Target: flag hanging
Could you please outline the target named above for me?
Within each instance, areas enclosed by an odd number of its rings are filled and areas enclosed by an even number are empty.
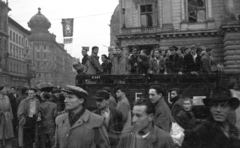
[[[73,25],[74,19],[72,18],[68,19],[62,19],[63,31],[63,37],[72,37],[73,35]]]
[[[73,42],[73,38],[64,38],[64,44],[71,44]]]

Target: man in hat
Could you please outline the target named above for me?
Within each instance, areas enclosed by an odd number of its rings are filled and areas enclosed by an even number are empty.
[[[133,123],[133,127],[132,128],[128,133],[121,137],[118,147],[119,148],[174,148],[174,145],[173,140],[170,135],[170,134],[159,128],[155,125],[154,120],[154,116],[155,108],[154,106],[149,99],[141,98],[134,104],[133,111],[133,120],[132,118]]]
[[[108,92],[109,94],[109,107],[114,108],[115,108],[117,104],[115,99],[112,95],[111,92],[111,88],[109,87],[106,87],[102,88],[102,90]]]
[[[155,108],[155,111],[154,118],[156,126],[157,126],[168,133],[170,133],[171,128],[172,124],[172,117],[171,112],[164,99],[165,92],[163,88],[160,86],[156,85],[152,85],[149,90],[149,97],[150,101],[154,104]]]
[[[109,97],[109,93],[105,91],[102,90],[98,91],[94,97],[94,100],[95,98],[98,109],[92,112],[95,113],[104,117],[104,124],[106,127],[110,143],[110,147],[112,148],[116,148],[118,144],[120,134],[122,130],[122,115],[120,111],[116,109],[109,106],[109,101],[110,101]]]
[[[211,92],[210,96],[203,100],[204,104],[210,108],[210,116],[207,120],[191,131],[189,132],[185,131],[185,139],[183,145],[184,148],[221,148],[239,148],[240,146],[240,141],[238,138],[238,134],[239,134],[237,129],[233,124],[229,122],[229,116],[233,110],[235,110],[239,105],[239,101],[237,98],[231,97],[231,93],[228,89],[221,87],[217,87],[219,88],[216,88],[212,91]]]
[[[109,142],[107,133],[103,125],[104,121],[103,117],[90,112],[86,108],[87,99],[88,93],[83,89],[79,87],[75,86],[68,85],[61,91],[64,91],[66,96],[65,99],[65,109],[69,111],[64,114],[57,116],[56,120],[55,141],[54,148],[67,148],[65,147],[72,148],[80,148],[84,147],[91,148],[109,148]]]
[[[117,86],[114,91],[116,95],[117,99],[117,105],[116,109],[117,109],[121,112],[123,117],[122,116],[123,120],[122,118],[123,124],[123,133],[125,133],[131,126],[131,107],[129,102],[125,94],[125,90],[123,86]]]

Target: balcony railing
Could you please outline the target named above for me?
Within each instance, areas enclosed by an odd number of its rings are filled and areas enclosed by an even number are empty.
[[[161,28],[157,27],[136,27],[134,28],[122,28],[122,34],[144,34],[155,33]]]

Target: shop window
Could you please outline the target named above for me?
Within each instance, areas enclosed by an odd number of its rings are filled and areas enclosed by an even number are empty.
[[[141,5],[140,8],[141,22],[141,26],[144,27],[152,27],[153,25],[153,10],[152,5]]]
[[[189,23],[194,23],[205,22],[206,20],[206,0],[188,0],[188,19]]]

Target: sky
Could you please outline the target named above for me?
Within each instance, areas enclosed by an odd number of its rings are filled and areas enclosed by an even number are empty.
[[[109,26],[112,14],[113,14],[114,10],[118,4],[119,0],[8,0],[11,10],[8,15],[21,25],[28,30],[30,30],[27,24],[31,18],[33,16],[38,13],[38,8],[41,7],[41,13],[47,17],[51,23],[51,27],[48,32],[55,34],[57,42],[62,43],[63,41],[62,25],[61,22],[62,18],[74,18],[74,22],[73,43],[65,46],[67,50],[73,57],[80,58],[82,57],[81,52],[82,46],[87,46],[91,48],[93,46],[99,46],[99,55],[103,54],[107,54],[108,48],[106,47],[110,45],[110,28]]]

